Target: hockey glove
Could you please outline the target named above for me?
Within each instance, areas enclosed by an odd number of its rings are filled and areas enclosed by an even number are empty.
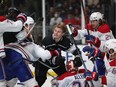
[[[84,73],[84,75],[87,81],[91,81],[92,80],[97,81],[98,79],[98,74],[96,72],[92,72],[88,71]]]
[[[100,81],[101,84],[106,85],[107,85],[107,79],[105,75],[103,76],[101,76]]]
[[[58,50],[52,50],[54,51],[50,51],[52,57],[56,56],[60,56],[60,53],[62,53]]]
[[[98,81],[98,73],[94,72],[92,72],[92,78],[94,81]]]
[[[74,67],[80,67],[82,64],[80,57],[75,57],[73,61]]]
[[[85,77],[87,81],[91,81],[92,79],[92,73],[89,71],[88,71],[84,73],[84,77]]]
[[[17,16],[17,20],[20,20],[24,23],[27,19],[27,15],[25,13],[21,13]]]
[[[85,46],[83,49],[84,54],[85,52],[89,53],[88,57],[91,61],[92,59],[97,57],[102,58],[102,53],[99,49],[88,46]]]
[[[72,33],[73,37],[76,37],[78,34],[78,27],[72,27]]]
[[[52,58],[52,63],[55,65],[63,65],[65,60],[65,57],[60,56],[56,56]]]
[[[96,37],[92,35],[85,35],[86,42],[92,44],[97,47],[99,48],[100,46],[100,40]]]

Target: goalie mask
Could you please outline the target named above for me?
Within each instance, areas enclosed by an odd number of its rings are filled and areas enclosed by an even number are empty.
[[[27,21],[24,23],[24,27],[22,31],[17,34],[16,37],[18,40],[23,40],[27,37],[30,37],[31,34],[30,34],[33,29],[34,25],[35,27],[34,19],[30,17],[27,17]]]

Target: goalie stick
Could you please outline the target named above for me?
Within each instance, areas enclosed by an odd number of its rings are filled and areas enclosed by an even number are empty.
[[[70,35],[70,38],[75,47],[78,54],[84,67],[86,72],[88,72],[88,71],[83,59],[82,58],[80,49],[78,48],[74,39],[72,35],[71,29],[69,28],[73,25],[70,24],[67,24],[66,26]],[[91,79],[90,83],[91,81],[91,87],[94,87],[94,85]]]

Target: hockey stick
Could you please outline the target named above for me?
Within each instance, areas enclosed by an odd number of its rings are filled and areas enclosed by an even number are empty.
[[[78,48],[74,39],[72,35],[72,33],[70,27],[72,25],[66,25],[67,28],[70,35],[70,38],[75,47],[78,54],[80,58],[84,68],[85,68],[85,71],[88,72],[88,70],[86,66],[82,57],[80,49]],[[91,81],[91,87],[94,87],[94,85],[91,79],[90,83]]]
[[[86,13],[84,5],[83,0],[80,0],[82,8],[84,14],[84,18],[86,19],[86,16],[85,18],[86,14]],[[95,60],[92,60],[93,63],[95,67],[97,74],[98,72],[98,70],[96,60],[97,58],[94,57],[93,59]],[[85,22],[88,35],[90,35],[89,29],[88,28],[87,21],[85,20]],[[92,47],[92,44],[89,45]]]
[[[83,0],[80,0],[80,1],[82,8],[84,14],[84,18],[86,19],[86,14],[85,8],[84,5]],[[89,31],[88,26],[87,27],[87,31],[88,35],[90,35]],[[87,22],[85,19],[85,24],[86,24],[87,26]]]

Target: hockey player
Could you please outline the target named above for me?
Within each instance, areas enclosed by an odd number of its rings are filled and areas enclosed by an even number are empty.
[[[116,71],[116,48],[115,50],[116,46],[116,39],[111,39],[105,42],[106,43],[101,42],[98,38],[100,46],[101,47],[105,50],[106,53],[102,52],[98,49],[87,47],[87,46],[83,48],[84,50],[84,52],[89,52],[91,57],[91,58],[98,57],[99,57],[99,59],[103,60],[105,64],[106,68],[107,71],[106,76],[101,76],[101,78],[102,84],[106,85],[108,87],[115,87],[116,85],[116,81],[115,83],[116,77],[115,73]],[[89,41],[94,42],[92,40]],[[98,68],[101,67],[100,65]]]
[[[18,78],[21,83],[25,85],[23,86],[30,87],[38,87],[38,85],[32,74],[33,73],[29,71],[31,71],[27,65],[28,64],[21,60],[25,59],[24,60],[26,59],[23,58],[27,58],[27,61],[36,61],[40,58],[42,58],[43,62],[44,61],[47,59],[51,58],[53,56],[58,56],[59,54],[57,50],[53,51],[44,50],[41,46],[37,45],[32,42],[29,42],[29,41],[25,39],[30,36],[31,29],[34,27],[34,22],[33,18],[29,17],[27,17],[27,21],[24,24],[24,29],[17,34],[16,37],[17,38],[19,42],[17,43],[10,43],[6,45],[5,46],[6,50],[5,50],[7,54],[4,60],[3,59],[3,63],[5,63],[6,76],[7,76],[6,80],[8,81],[7,86],[10,87],[14,87],[14,86],[16,82],[14,82],[14,79]],[[16,70],[13,68],[17,68],[17,72],[13,70]],[[13,63],[12,62],[12,61],[18,61]],[[26,56],[21,56],[21,55],[25,55]],[[8,56],[9,54],[10,56],[10,57]],[[6,59],[8,58],[9,60]],[[6,62],[4,61],[7,60]],[[23,75],[22,73],[23,70]],[[11,68],[12,66],[12,70]],[[16,79],[15,81],[17,81]],[[18,50],[20,51],[17,51]],[[13,53],[15,54],[12,54]],[[14,56],[16,57],[13,57]],[[17,73],[14,73],[15,72]]]
[[[49,59],[53,56],[58,56],[59,54],[60,53],[56,50],[49,51],[44,49],[40,46],[36,44],[33,42],[31,42],[27,40],[28,38],[32,39],[31,34],[31,32],[35,25],[34,22],[33,18],[29,17],[27,17],[27,20],[24,24],[24,30],[20,31],[16,36],[17,40],[18,40],[20,45],[30,52],[35,59],[31,59],[31,61],[36,61],[40,58],[44,61],[47,59]],[[46,55],[43,55],[44,54]]]
[[[116,85],[116,80],[115,82],[116,78],[116,39],[112,39],[108,40],[105,44],[106,50],[106,55],[110,55],[109,56],[107,59],[107,56],[105,56],[103,60],[104,60],[107,72],[106,79],[106,83],[105,83],[107,87],[115,87]]]
[[[6,32],[3,34],[4,44],[5,44],[11,43],[12,41],[12,43],[17,41],[17,38],[14,36],[19,32]],[[8,13],[7,11],[6,17],[10,20],[16,21],[16,18],[19,13],[20,13],[22,12],[17,9],[18,8],[12,7],[11,7],[8,9]],[[22,30],[22,29],[21,28],[21,30]]]
[[[77,62],[76,61],[76,55],[78,55],[76,50],[75,49],[74,45],[73,45],[70,40],[66,35],[65,37],[66,29],[66,25],[62,22],[58,23],[60,24],[56,24],[53,30],[53,33],[46,36],[42,41],[42,43],[41,43],[44,48],[51,51],[54,50],[64,51],[68,51],[73,52],[71,53],[75,56],[75,63],[79,63]],[[52,70],[59,76],[64,73],[66,72],[65,61],[64,63],[65,59],[65,58],[61,56],[58,57],[54,59],[57,59],[54,61],[55,60],[51,60],[52,58],[50,60],[42,61],[40,58],[39,62],[36,62],[35,67],[35,73],[36,81],[38,82],[39,86],[42,86],[44,83],[46,79],[46,77],[47,71],[48,71],[51,66],[52,69],[52,67],[56,67]],[[50,67],[46,67],[49,66],[50,66]],[[46,66],[44,65],[48,65]]]
[[[85,29],[80,30],[76,30],[76,29],[77,28],[73,29],[73,35],[75,38],[75,40],[81,39],[82,38],[87,36],[85,35],[89,35],[89,34],[99,38],[101,41],[104,41],[114,38],[112,34],[112,30],[111,32],[109,25],[108,27],[108,23],[107,25],[104,18],[103,19],[103,14],[102,14],[99,12],[93,12],[90,16],[90,23],[86,25],[88,26],[85,26]]]
[[[74,60],[70,60],[68,63],[67,67],[68,71],[60,76],[58,77],[56,81],[53,81],[56,83],[52,83],[57,86],[55,87],[93,87],[91,86],[92,84],[91,85],[90,81],[93,80],[93,82],[94,86],[95,87],[101,87],[101,84],[97,81],[95,81],[93,79],[94,79],[96,78],[91,76],[93,75],[94,77],[95,73],[89,72],[91,71],[85,72],[85,69],[79,69],[79,68],[82,64],[83,63],[78,63],[78,65],[75,65],[73,61]],[[78,61],[80,61],[80,58],[78,58]]]
[[[76,40],[80,39],[84,37],[85,37],[85,38],[88,44],[89,42],[93,48],[94,46],[95,48],[100,46],[101,45],[97,44],[98,42],[97,38],[99,38],[101,42],[104,42],[110,39],[114,38],[110,29],[108,25],[108,24],[105,23],[105,19],[103,18],[103,14],[102,14],[99,12],[93,12],[90,16],[90,23],[86,25],[88,26],[84,27],[86,28],[81,30],[75,30],[74,28],[73,33],[73,35],[75,39]],[[103,67],[97,67],[101,69],[97,72],[101,75],[105,74],[105,72],[104,61],[100,60],[97,60],[94,62],[96,66],[97,62],[98,64],[100,66],[98,62],[99,62],[104,65],[103,66]],[[95,38],[96,39],[92,38],[94,41],[94,43],[90,43],[89,40],[89,36],[93,36],[97,37]],[[100,47],[99,49],[102,51],[105,51]],[[94,71],[97,71],[95,67],[94,65]],[[100,71],[101,70],[103,71]]]
[[[6,76],[7,76],[6,80],[8,81],[7,86],[10,87],[14,87],[15,84],[17,80],[14,81],[14,79],[18,78],[21,83],[25,85],[27,87],[38,87],[38,85],[33,76],[31,71],[27,65],[28,64],[21,60],[25,59],[24,60],[26,59],[23,58],[27,58],[27,61],[36,61],[40,58],[42,58],[43,62],[44,61],[47,59],[51,58],[53,56],[58,56],[59,54],[57,50],[53,51],[44,50],[43,48],[38,45],[37,45],[32,42],[30,42],[27,40],[26,39],[27,35],[29,38],[30,34],[30,33],[34,26],[34,21],[31,17],[27,17],[27,21],[24,24],[24,29],[17,34],[16,37],[17,38],[19,42],[17,43],[10,43],[5,46],[6,49],[5,50],[7,54],[5,58],[4,60],[3,58],[3,63],[5,63]],[[17,72],[15,71],[16,69],[17,71]],[[12,70],[11,68],[12,66]],[[23,71],[23,75],[22,73]],[[15,72],[17,73],[14,73]]]
[[[4,48],[3,33],[6,32],[17,32],[21,30],[23,26],[23,24],[26,20],[26,15],[23,13],[19,14],[17,17],[17,21],[15,21],[15,22],[8,19],[4,16],[5,6],[4,8],[5,4],[4,6],[4,1],[2,0],[0,3],[0,87],[6,87],[5,80],[5,72],[3,66],[4,66],[2,62],[2,57],[3,59],[6,55],[5,54]]]

